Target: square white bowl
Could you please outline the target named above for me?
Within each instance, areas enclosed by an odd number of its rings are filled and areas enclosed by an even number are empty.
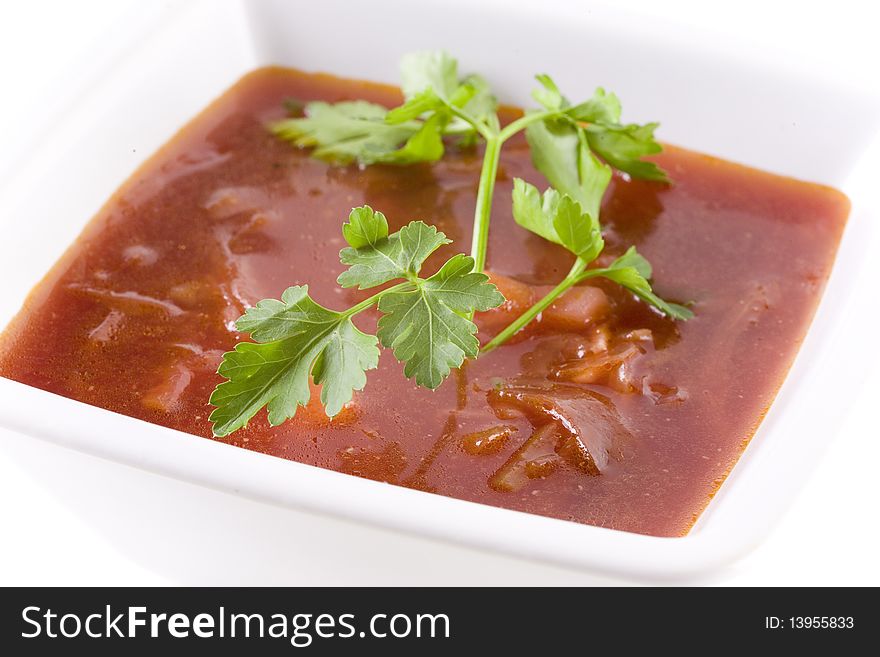
[[[414,4],[380,0],[365,4],[327,0],[307,6],[279,0],[205,0],[164,10],[154,5],[141,7],[111,40],[73,70],[70,105],[55,117],[51,136],[25,142],[30,159],[0,161],[6,184],[0,202],[0,273],[6,289],[0,301],[0,327],[12,317],[33,285],[47,272],[105,200],[140,163],[242,74],[261,65],[274,64],[390,82],[396,81],[399,55],[412,50],[443,47],[458,56],[464,69],[483,72],[506,103],[527,103],[532,73],[549,71],[571,95],[584,95],[600,84],[613,89],[625,100],[628,120],[661,119],[663,140],[781,173],[847,188],[850,175],[875,163],[859,160],[879,122],[875,101],[829,81],[812,79],[785,62],[768,63],[759,51],[735,58],[681,35],[579,13],[575,4],[536,16],[523,5],[512,5],[503,14],[490,5],[475,7],[460,0]],[[633,576],[672,577],[700,573],[726,563],[756,544],[779,519],[826,445],[849,395],[842,387],[829,390],[822,379],[853,378],[859,352],[855,326],[842,320],[867,282],[857,276],[872,229],[856,199],[835,270],[814,323],[780,395],[740,462],[688,537],[671,539],[641,536],[485,506],[365,480],[228,446],[99,409],[0,378],[0,423],[17,431],[166,475],[269,502],[568,565]],[[364,50],[363,27],[374,26],[379,35]],[[491,22],[496,27],[487,37],[483,26]]]

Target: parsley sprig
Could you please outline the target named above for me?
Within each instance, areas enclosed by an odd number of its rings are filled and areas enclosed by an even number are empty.
[[[532,96],[544,107],[545,112],[528,114],[525,118],[540,116],[540,120],[530,122],[525,128],[533,163],[552,185],[542,195],[536,187],[520,179],[514,179],[513,216],[517,224],[538,235],[565,248],[577,257],[567,276],[546,295],[499,333],[482,348],[484,354],[498,347],[533,320],[570,288],[590,278],[603,277],[619,284],[668,317],[679,320],[691,319],[693,312],[685,306],[665,301],[653,292],[650,282],[652,271],[650,263],[632,247],[607,267],[587,269],[605,248],[599,217],[602,199],[613,174],[611,165],[633,177],[668,183],[666,173],[654,163],[640,159],[662,149],[652,136],[657,124],[620,124],[621,105],[617,97],[600,88],[585,102],[573,106],[548,75],[537,75],[541,86]]]
[[[225,436],[243,427],[262,408],[267,406],[270,425],[277,425],[294,416],[299,406],[307,404],[310,397],[309,377],[321,388],[321,401],[329,418],[335,416],[367,382],[365,372],[378,366],[379,344],[392,350],[396,358],[405,364],[404,374],[426,388],[437,388],[450,371],[478,354],[477,327],[465,315],[499,306],[505,300],[484,274],[475,272],[473,259],[461,253],[452,257],[433,275],[425,279],[418,276],[427,257],[450,240],[435,228],[415,220],[389,236],[386,216],[366,206],[353,209],[342,231],[348,246],[340,252],[340,261],[349,267],[336,280],[344,288],[370,289],[395,280],[400,281],[342,312],[324,308],[308,295],[308,286],[289,287],[279,299],[262,300],[235,323],[238,330],[249,333],[254,342],[242,342],[224,356],[218,372],[228,380],[217,386],[209,401],[216,407],[210,416],[216,436]],[[353,317],[377,305],[380,315],[376,336],[364,333],[353,324]]]
[[[587,100],[572,104],[548,75],[536,75],[540,86],[532,95],[540,106],[503,127],[497,115],[497,101],[485,80],[477,75],[460,76],[457,61],[443,51],[408,54],[401,63],[403,105],[392,109],[364,101],[306,103],[302,117],[284,119],[270,126],[276,135],[301,147],[312,148],[312,156],[336,164],[409,164],[442,159],[449,141],[465,147],[482,139],[485,147],[475,209],[471,255],[456,254],[428,279],[418,276],[427,257],[450,240],[434,228],[416,220],[390,236],[385,216],[365,206],[354,209],[342,230],[349,247],[340,252],[341,262],[350,267],[337,278],[340,286],[368,289],[394,281],[398,282],[343,312],[326,309],[309,298],[307,285],[288,288],[279,300],[263,300],[237,321],[237,329],[251,334],[253,343],[241,343],[225,356],[218,372],[228,379],[217,387],[211,398],[215,435],[224,436],[242,427],[265,405],[273,426],[293,416],[309,400],[309,376],[321,387],[321,401],[331,418],[366,384],[365,372],[377,366],[380,343],[404,363],[404,375],[433,390],[465,359],[496,349],[573,286],[599,276],[614,281],[669,318],[684,320],[694,315],[687,307],[663,300],[651,289],[651,264],[632,247],[605,268],[591,267],[604,248],[600,218],[601,201],[615,169],[634,178],[669,182],[664,170],[643,158],[662,151],[653,134],[658,124],[622,124],[620,99],[600,88]],[[543,193],[524,180],[514,179],[513,217],[520,226],[567,249],[577,257],[569,273],[554,289],[510,324],[480,350],[472,314],[499,306],[505,300],[484,274],[494,189],[502,147],[507,140],[525,130],[533,162],[551,185]],[[355,315],[375,306],[381,315],[375,337],[361,332],[351,321]]]

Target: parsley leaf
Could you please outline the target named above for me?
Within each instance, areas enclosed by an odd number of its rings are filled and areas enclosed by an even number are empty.
[[[406,142],[402,147],[382,156],[380,160],[383,163],[403,165],[421,162],[433,162],[443,158],[445,148],[442,140],[443,128],[447,122],[444,116],[435,115],[426,120],[422,125]]]
[[[550,241],[561,245],[588,263],[595,259],[605,246],[598,220],[588,213],[583,211],[579,203],[566,194],[561,194],[554,188],[548,188],[542,196],[534,186],[516,177],[514,181],[513,202],[513,215],[516,223]]]
[[[630,267],[636,270],[639,275],[645,279],[651,279],[653,275],[652,267],[647,259],[637,252],[636,247],[630,247],[626,252],[615,260],[610,267],[615,268],[626,268]]]
[[[476,336],[476,325],[464,315],[478,310],[482,311],[502,304],[505,300],[484,274],[474,272],[474,259],[461,253],[449,259],[437,273],[425,280],[417,277],[426,258],[441,246],[450,242],[442,232],[419,221],[412,222],[389,236],[387,221],[383,214],[365,206],[353,210],[342,232],[350,246],[340,252],[340,261],[350,267],[337,278],[341,287],[371,288],[395,279],[404,279],[413,283],[410,287],[382,295],[377,306],[383,315],[378,322],[378,336],[383,346],[391,348],[398,360],[405,363],[404,373],[409,378],[415,377],[417,384],[433,389],[448,375],[451,368],[460,366],[465,357],[476,357],[479,346]]]
[[[434,120],[437,134],[455,134],[466,140],[472,139],[481,126],[498,130],[497,100],[491,91],[487,82],[480,76],[470,75],[459,82],[457,61],[444,51],[427,51],[408,55],[403,58],[401,67],[402,87],[406,101],[402,106],[389,111],[386,122],[396,124],[422,117],[428,122]],[[434,115],[425,117],[429,112]]]
[[[422,51],[407,54],[401,60],[400,68],[401,74],[401,89],[406,99],[411,99],[418,96],[429,89],[439,97],[447,99],[455,92],[459,85],[457,60],[444,51]]]
[[[373,246],[388,237],[388,223],[384,214],[373,210],[369,205],[351,209],[348,222],[343,224],[342,230],[344,238],[351,248],[356,249]]]
[[[583,135],[579,133],[579,128],[566,122],[552,121],[543,121],[530,124],[526,130],[526,137],[529,144],[534,165],[547,179],[553,187],[577,201],[591,216],[598,217],[602,198],[612,175],[611,168],[600,162],[590,150]]]
[[[621,113],[621,105],[617,96],[612,93],[608,93],[601,87],[596,89],[592,98],[577,105],[573,105],[561,92],[556,84],[549,75],[540,74],[535,76],[543,88],[537,89],[532,92],[533,98],[547,110],[562,112],[567,117],[579,122],[587,122],[592,123],[601,122],[615,124],[619,122]]]
[[[306,117],[281,120],[270,126],[274,134],[301,147],[314,147],[313,156],[319,159],[346,164],[357,159],[364,162],[375,161],[366,154],[374,155],[392,150],[412,135],[418,129],[411,125],[388,126],[384,121],[387,110],[382,106],[364,101],[347,101],[334,104],[318,101],[307,103],[304,109]]]
[[[633,124],[623,125],[602,123],[588,124],[585,129],[590,147],[607,162],[617,169],[623,171],[636,178],[665,182],[669,180],[665,172],[653,162],[643,161],[642,157],[661,152],[662,148],[654,138],[654,132],[658,125],[656,122],[643,125]]]
[[[549,117],[543,124],[545,129],[554,126],[550,131],[560,138],[566,137],[570,148],[574,147],[573,135],[579,138],[581,149],[592,150],[611,166],[636,178],[669,182],[665,172],[654,163],[643,161],[643,157],[661,152],[662,148],[654,138],[654,132],[658,123],[621,125],[621,103],[616,95],[598,87],[592,98],[573,106],[548,75],[537,75],[537,79],[542,87],[533,92],[533,97],[547,110],[559,114]],[[533,133],[529,140],[536,166],[546,175],[534,152],[533,140],[546,147],[547,134],[538,134],[542,124],[534,124],[526,131]],[[571,194],[586,207],[583,199],[578,199],[564,183],[551,180],[552,184],[562,191]],[[556,145],[558,152],[565,145],[561,142]],[[584,154],[579,153],[576,157],[583,161]],[[544,166],[549,156],[544,155]],[[582,179],[589,179],[582,174]]]
[[[261,301],[237,321],[236,328],[249,333],[255,342],[242,342],[225,355],[217,373],[228,379],[214,390],[209,402],[217,407],[210,415],[215,436],[225,436],[244,426],[260,408],[267,406],[270,425],[277,425],[294,416],[298,407],[309,403],[309,375],[321,386],[321,400],[329,417],[334,417],[351,398],[353,391],[362,389],[366,381],[365,372],[377,366],[379,353],[376,337],[363,333],[352,324],[350,316],[324,308],[309,298],[307,285],[287,288],[280,300],[269,299]]]
[[[392,349],[396,358],[405,363],[404,374],[420,385],[432,389],[437,388],[453,367],[460,367],[465,357],[475,358],[479,351],[479,343],[475,335],[478,327],[463,315],[477,310],[484,311],[502,304],[504,299],[485,274],[473,272],[474,261],[471,257],[460,254],[450,259],[437,273],[426,280],[420,280],[414,290],[389,292],[379,300],[379,309],[383,314],[378,323],[378,336],[382,345]]]
[[[391,113],[399,112],[396,117],[405,116],[403,109],[410,106],[410,116],[416,107],[422,106],[422,112],[439,109],[441,105],[462,110],[462,113],[477,122],[488,122],[496,116],[497,100],[490,90],[488,83],[480,76],[470,75],[459,81],[457,60],[444,51],[426,51],[405,55],[401,63],[402,89],[407,102]]]
[[[337,281],[344,288],[368,289],[397,278],[415,279],[426,258],[439,247],[450,242],[442,232],[419,221],[412,222],[389,237],[387,221],[381,212],[375,212],[367,206],[353,210],[350,216],[350,223],[343,227],[344,235],[351,246],[340,251],[340,259],[343,264],[349,265],[349,269],[340,274]],[[349,233],[345,230],[356,222],[358,232],[354,241],[348,238],[355,229],[349,228]],[[371,239],[366,241],[360,237],[365,232],[369,232]]]
[[[387,110],[382,106],[364,101],[346,101],[333,104],[318,101],[305,104],[305,117],[284,119],[269,126],[276,135],[301,147],[315,147],[312,156],[332,163],[347,164],[354,162],[364,165],[379,163],[406,164],[423,161],[435,161],[443,156],[443,146],[435,125],[412,121],[390,124],[385,121]]]
[[[535,77],[543,88],[537,89],[532,92],[532,97],[546,109],[551,111],[558,110],[569,106],[570,102],[563,96],[558,87],[549,75],[545,74],[537,74]]]
[[[456,135],[464,142],[472,142],[480,130],[498,130],[497,102],[485,81],[477,75],[458,80],[458,62],[444,51],[428,51],[408,55],[402,60],[401,71],[405,104],[389,111],[385,107],[364,101],[345,101],[337,103],[310,102],[303,109],[305,116],[285,119],[274,123],[269,127],[276,135],[301,147],[312,147],[314,157],[333,163],[369,165],[379,163],[402,165],[440,160],[445,150],[443,139],[444,135]]]
[[[653,306],[669,317],[678,320],[689,320],[695,315],[690,309],[682,305],[665,301],[654,293],[648,280],[651,276],[651,267],[647,260],[636,251],[635,247],[630,247],[623,255],[618,258],[607,268],[590,270],[583,274],[582,278],[600,276],[616,282],[629,290],[645,302]]]
[[[487,81],[480,76],[472,74],[465,78],[461,86],[467,93],[467,101],[461,106],[464,113],[476,121],[490,127],[495,132],[500,128],[497,114],[498,102]],[[454,105],[457,98],[453,98]]]
[[[387,123],[396,125],[417,119],[430,112],[436,112],[446,108],[445,102],[431,90],[428,89],[408,100],[401,106],[391,109],[386,115],[385,120]],[[448,113],[442,116],[448,121],[451,118]]]
[[[613,93],[607,93],[603,88],[599,87],[595,91],[591,99],[572,107],[566,111],[567,115],[576,121],[592,123],[616,124],[620,122],[621,113],[621,104],[617,96]]]
[[[604,248],[604,243],[599,222],[588,213],[583,212],[579,204],[569,196],[551,187],[546,190],[542,196],[534,186],[520,179],[514,179],[513,204],[514,219],[521,226],[552,242],[562,245],[579,258],[579,262],[566,279],[572,285],[589,278],[600,276],[618,283],[671,318],[685,320],[693,317],[693,312],[681,305],[665,301],[653,292],[649,281],[652,276],[651,264],[632,246],[606,268],[583,271],[585,267],[599,256]]]
[[[352,397],[354,390],[362,390],[366,383],[365,371],[377,368],[378,358],[377,337],[360,331],[349,319],[340,323],[339,328],[331,333],[328,343],[316,360],[312,370],[315,384],[321,385],[321,401],[329,418],[333,418]]]

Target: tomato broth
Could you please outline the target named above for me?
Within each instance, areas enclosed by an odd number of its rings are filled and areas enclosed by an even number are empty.
[[[264,411],[224,442],[303,463],[457,498],[604,527],[661,536],[681,536],[688,531],[750,441],[791,365],[823,290],[849,210],[848,200],[834,189],[784,178],[670,146],[655,159],[670,175],[673,185],[615,177],[603,201],[602,216],[609,259],[633,245],[652,262],[655,290],[664,298],[691,303],[696,317],[684,323],[666,319],[611,282],[576,288],[513,340],[453,373],[436,392],[416,387],[387,349],[362,390],[331,423],[315,398],[283,426],[269,427]],[[424,271],[431,274],[451,253],[468,252],[482,150],[450,148],[441,162],[409,166],[333,167],[272,136],[265,124],[285,116],[284,99],[365,99],[391,106],[402,100],[394,87],[267,67],[246,76],[179,133],[124,184],[31,295],[0,343],[0,375],[101,408],[212,439],[208,398],[222,378],[215,372],[223,353],[248,336],[235,332],[234,321],[248,306],[298,284],[308,284],[313,299],[332,309],[345,309],[371,293],[339,288],[341,227],[352,207],[367,204],[385,213],[393,230],[416,218],[434,225],[455,242],[429,258]],[[513,178],[521,177],[543,189],[547,183],[533,167],[522,135],[504,145],[495,193],[487,267],[509,302],[476,318],[484,343],[529,303],[565,277],[573,256],[514,224],[510,202]],[[361,329],[375,330],[376,315],[369,312],[355,318]],[[505,108],[501,118],[508,122],[519,112]]]

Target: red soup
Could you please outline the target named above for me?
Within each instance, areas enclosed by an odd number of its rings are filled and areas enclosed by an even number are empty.
[[[464,366],[433,393],[407,380],[391,354],[385,352],[367,384],[331,423],[315,400],[284,425],[270,428],[262,412],[246,428],[222,440],[271,455],[425,491],[588,524],[660,536],[682,536],[692,526],[746,446],[776,394],[810,322],[831,267],[849,207],[845,197],[833,189],[786,179],[674,147],[656,159],[670,173],[674,186],[614,178],[601,209],[609,254],[618,255],[631,243],[653,263],[656,291],[666,298],[694,302],[695,319],[677,323],[659,316],[617,285],[597,283],[574,290],[513,341]],[[273,137],[264,126],[284,115],[284,99],[366,99],[391,106],[400,102],[398,90],[384,86],[272,68],[247,75],[163,148],[117,192],[31,296],[0,341],[0,375],[89,404],[211,439],[208,398],[221,379],[215,372],[222,354],[243,338],[232,323],[250,305],[296,284],[309,284],[313,298],[326,307],[343,309],[369,294],[337,287],[342,223],[353,206],[367,204],[386,213],[393,230],[415,218],[435,225],[457,243],[433,255],[425,272],[468,245],[482,154],[479,149],[452,151],[439,163],[410,166],[333,167]],[[520,135],[503,149],[487,265],[509,303],[477,318],[484,341],[509,321],[517,310],[563,278],[573,262],[568,252],[516,226],[509,212],[513,177],[544,187]],[[368,313],[356,318],[363,328],[374,328],[376,318]]]

